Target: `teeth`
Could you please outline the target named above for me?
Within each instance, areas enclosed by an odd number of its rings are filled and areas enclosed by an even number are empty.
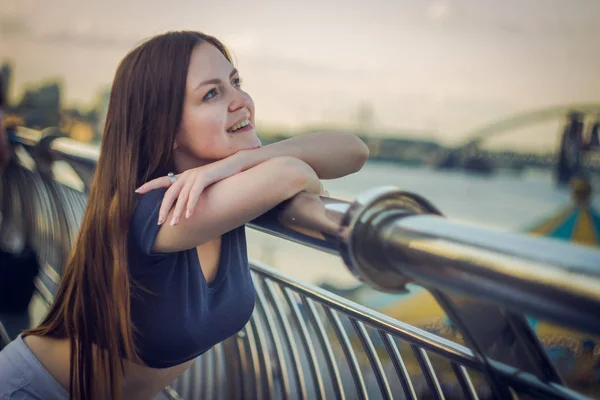
[[[247,118],[246,120],[240,123],[235,125],[228,130],[231,132],[233,132],[246,126],[251,123],[250,122]]]

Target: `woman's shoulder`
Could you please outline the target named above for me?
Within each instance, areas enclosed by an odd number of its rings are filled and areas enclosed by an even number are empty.
[[[158,224],[158,215],[162,201],[165,195],[166,189],[160,188],[138,196],[137,201],[130,223],[130,237],[134,246],[145,255],[153,255],[151,250],[160,227]]]

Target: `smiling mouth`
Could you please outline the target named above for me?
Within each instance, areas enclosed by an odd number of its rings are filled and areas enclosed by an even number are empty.
[[[227,130],[228,133],[234,133],[240,131],[246,131],[252,128],[252,125],[249,119],[245,119],[245,120],[235,125],[228,129]]]

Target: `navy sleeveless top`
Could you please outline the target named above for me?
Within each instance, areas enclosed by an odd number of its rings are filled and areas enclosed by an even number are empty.
[[[249,320],[254,309],[255,297],[253,282],[249,270],[244,225],[222,235],[220,263],[216,277],[210,284],[206,281],[200,266],[196,248],[172,253],[156,253],[151,250],[160,227],[157,223],[159,209],[166,189],[158,189],[140,196],[130,225],[129,248],[129,270],[132,283],[131,296],[131,317],[134,328],[134,338],[141,359],[152,368],[164,368],[174,366],[196,358],[216,344],[237,333]]]

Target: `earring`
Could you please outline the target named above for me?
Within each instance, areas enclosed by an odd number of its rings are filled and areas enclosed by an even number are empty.
[[[176,142],[174,142],[173,147],[174,150],[178,149],[176,148],[178,147]]]

